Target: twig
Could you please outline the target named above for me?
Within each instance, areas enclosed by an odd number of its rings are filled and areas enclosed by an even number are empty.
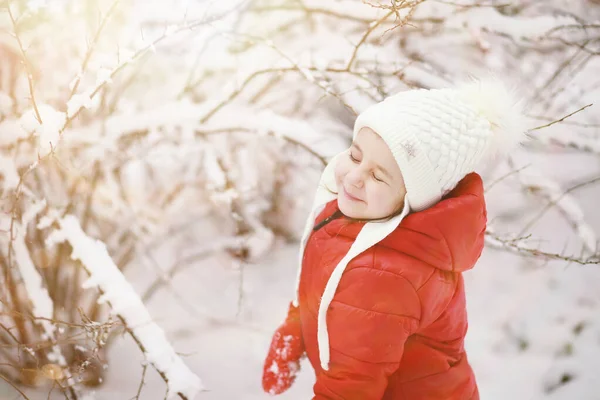
[[[96,44],[105,26],[120,0],[113,0],[113,2],[105,15],[102,20],[96,32],[91,44],[89,46],[83,61],[78,75],[71,91],[69,98],[72,98],[76,92],[79,86],[81,79],[87,68],[87,65],[93,53]]]
[[[193,262],[206,258],[216,252],[221,251],[234,246],[237,242],[237,238],[229,238],[220,243],[216,243],[212,242],[204,248],[202,248],[193,254],[178,260],[163,276],[159,276],[145,291],[142,295],[141,298],[144,303],[150,300],[150,299],[158,289],[168,283],[175,275],[183,270]],[[149,258],[153,261],[155,260],[148,255]]]
[[[108,82],[131,62],[137,60],[164,40],[180,32],[191,30],[199,26],[206,25],[216,21],[231,12],[230,10],[218,15],[210,18],[197,21],[181,26],[169,31],[165,29],[164,33],[146,46],[139,49],[131,56],[130,60],[121,63],[110,73],[109,77],[110,79],[105,80],[93,89],[90,94],[90,99],[93,99],[95,96]],[[62,133],[79,114],[83,108],[80,108],[71,115],[67,116],[66,120],[60,132]]]
[[[274,131],[268,131],[267,134],[277,138],[281,138],[295,145],[300,147],[319,159],[319,160],[323,165],[327,165],[328,162],[326,158],[318,153],[307,145],[285,135],[273,132]],[[196,135],[207,135],[223,133],[248,132],[255,132],[252,130],[247,128],[241,127],[227,127],[229,128],[224,128],[209,130],[196,130]]]
[[[42,119],[39,112],[35,98],[33,77],[32,73],[31,66],[26,55],[26,52],[19,36],[17,32],[17,28],[16,21],[12,13],[10,3],[6,7],[11,20],[13,26],[14,36],[17,41],[23,58],[23,62],[25,67],[28,81],[32,105],[33,106],[36,118],[39,124],[42,124]]]
[[[565,256],[560,254],[545,252],[537,249],[533,249],[519,245],[515,239],[504,239],[489,231],[489,228],[486,232],[486,242],[491,246],[510,250],[518,254],[534,257],[542,257],[548,259],[561,260],[576,263],[582,265],[600,264],[600,259],[587,259],[587,260],[570,256]]]
[[[329,9],[316,7],[302,7],[291,5],[283,5],[271,6],[260,6],[251,8],[249,11],[254,12],[288,11],[298,11],[303,12],[309,14],[322,14],[328,16],[360,23],[371,23],[373,19],[350,15],[342,14]]]
[[[600,124],[595,124],[589,123],[591,124],[577,122],[573,121],[562,121],[564,126],[565,125],[569,125],[576,126],[584,128],[600,128]],[[527,117],[534,119],[549,121],[554,121],[555,119],[556,118],[546,116],[538,115],[527,115]]]
[[[591,104],[586,105],[575,111],[565,116],[558,120],[553,121],[547,124],[530,129],[529,131],[532,131],[542,129],[561,122],[577,113],[578,113],[593,105],[593,103],[589,103]]]
[[[600,28],[600,24],[571,24],[567,25],[564,25],[551,28],[550,30],[546,32],[545,36],[548,36],[555,32],[560,30],[571,29],[579,29],[583,30],[592,29],[596,29]]]
[[[523,235],[527,231],[551,208],[559,203],[561,199],[565,197],[568,194],[580,188],[600,181],[600,177],[578,184],[568,189],[555,199],[549,199],[549,203],[536,214],[520,231],[519,235]]]
[[[477,3],[467,4],[462,4],[445,0],[433,0],[436,2],[442,4],[450,5],[462,8],[500,8],[507,7],[511,5],[511,3],[495,4],[481,4]]]
[[[510,176],[516,174],[529,167],[532,164],[528,164],[518,169],[512,170],[499,178],[493,182],[489,185],[487,187],[484,192],[487,193],[497,184],[505,179]]]
[[[48,400],[50,400],[52,391],[53,391],[56,385],[57,381],[58,380],[54,379],[53,380],[52,386],[48,394],[47,399]]]
[[[20,390],[15,384],[13,384],[11,380],[6,377],[1,373],[0,372],[0,377],[16,390],[25,400],[29,400],[29,399],[25,394],[25,393]]]
[[[532,97],[532,101],[536,101],[539,97],[547,88],[551,86],[554,81],[566,70],[569,65],[574,62],[577,57],[581,54],[582,49],[578,49],[573,55],[561,63],[561,64],[554,72],[551,77],[547,79],[547,80],[544,84],[537,88],[533,96]],[[553,98],[548,98],[550,99],[544,99],[548,102],[552,102]]]
[[[144,364],[143,366],[143,370],[141,379],[136,396],[133,397],[129,400],[138,400],[142,390],[142,388],[145,382],[144,381],[148,365],[149,364]]]
[[[358,51],[360,47],[366,40],[371,33],[384,21],[392,15],[395,14],[395,9],[390,10],[384,17],[378,20],[369,27],[355,47],[351,56],[346,66],[346,70],[350,71],[357,55]]]

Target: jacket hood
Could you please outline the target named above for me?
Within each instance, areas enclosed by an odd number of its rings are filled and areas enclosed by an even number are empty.
[[[473,268],[481,253],[483,248],[487,216],[481,177],[474,172],[464,177],[459,183],[456,188],[435,205],[425,210],[407,215],[396,229],[379,242],[380,246],[388,247],[422,261],[438,269],[454,272],[462,272]],[[335,233],[355,240],[365,223],[348,223],[341,231],[337,229]],[[337,209],[337,200],[330,203],[325,211],[329,215]]]

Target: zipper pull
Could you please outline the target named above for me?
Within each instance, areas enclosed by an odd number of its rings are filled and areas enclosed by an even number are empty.
[[[316,231],[328,223],[332,220],[341,216],[342,216],[342,214],[341,210],[338,209],[330,216],[326,218],[313,227],[313,231]]]

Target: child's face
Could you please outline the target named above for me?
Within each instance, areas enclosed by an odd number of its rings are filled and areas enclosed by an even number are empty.
[[[381,137],[368,127],[361,129],[352,145],[338,161],[335,168],[335,175],[338,192],[338,205],[343,214],[351,218],[364,219],[376,219],[388,217],[400,209],[403,204],[406,191],[401,172],[390,150]]]

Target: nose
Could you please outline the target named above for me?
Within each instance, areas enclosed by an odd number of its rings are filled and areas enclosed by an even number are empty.
[[[362,187],[364,183],[364,172],[360,167],[356,167],[347,173],[346,177],[346,181],[351,185],[357,188],[362,188]]]

